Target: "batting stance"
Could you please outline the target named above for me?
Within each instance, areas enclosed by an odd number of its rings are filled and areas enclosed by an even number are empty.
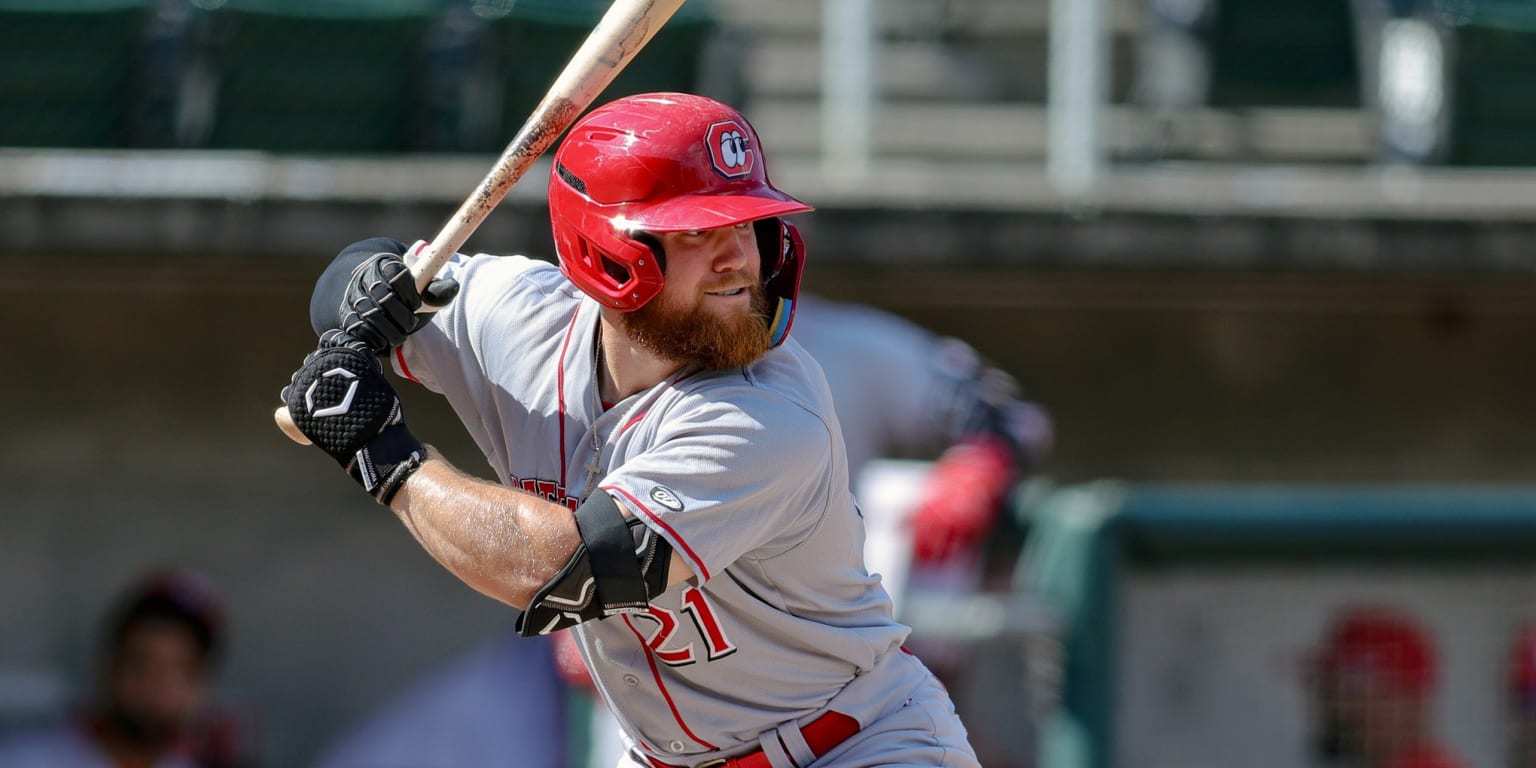
[[[812,209],[770,185],[758,136],[738,112],[706,98],[672,93],[626,97],[595,110],[574,125],[554,155],[548,202],[559,267],[519,256],[456,255],[421,296],[414,288],[404,257],[421,249],[382,237],[345,248],[317,282],[311,312],[323,339],[282,393],[299,429],[400,518],[423,547],[469,586],[523,610],[517,629],[527,636],[571,627],[597,688],[621,724],[629,750],[620,766],[776,768],[883,766],[978,766],[951,701],[926,667],[901,647],[909,629],[893,621],[891,599],[862,561],[863,526],[850,492],[844,445],[821,368],[788,336],[804,261],[803,242],[785,217]],[[499,485],[467,476],[412,436],[374,353],[388,349],[396,372],[446,396],[499,475]]]

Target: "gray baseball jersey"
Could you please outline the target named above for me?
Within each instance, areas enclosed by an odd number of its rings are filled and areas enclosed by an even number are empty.
[[[443,271],[464,285],[459,297],[395,352],[395,371],[445,395],[503,482],[574,508],[593,493],[609,493],[680,553],[696,577],[655,598],[646,612],[618,615],[580,625],[574,631],[596,685],[638,750],[664,762],[685,765],[749,750],[781,724],[802,723],[833,707],[868,727],[906,705],[932,676],[899,648],[909,630],[893,620],[890,598],[862,562],[863,528],[849,488],[844,447],[825,381],[815,361],[792,340],[744,369],[712,372],[686,368],[649,389],[609,406],[599,402],[595,359],[600,307],[568,282],[553,265],[525,257],[456,256]],[[956,722],[934,746],[964,766],[971,753]]]

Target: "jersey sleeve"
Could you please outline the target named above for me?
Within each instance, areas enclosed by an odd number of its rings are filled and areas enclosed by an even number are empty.
[[[703,583],[740,558],[768,559],[804,542],[831,506],[834,472],[834,441],[828,425],[819,415],[766,392],[755,392],[744,398],[697,403],[667,415],[654,444],[605,478],[600,486],[672,545]]]

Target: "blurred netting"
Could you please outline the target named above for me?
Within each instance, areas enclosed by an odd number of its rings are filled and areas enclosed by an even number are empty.
[[[499,151],[515,132],[608,7],[605,0],[0,0],[0,146],[113,148],[146,147],[253,149],[281,152],[362,153]],[[719,29],[707,0],[689,2],[601,96],[604,100],[642,91],[679,90],[732,96],[732,70],[715,40]]]

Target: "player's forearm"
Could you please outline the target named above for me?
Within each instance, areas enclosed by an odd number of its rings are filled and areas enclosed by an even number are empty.
[[[394,498],[390,506],[420,544],[448,570],[481,593],[524,610],[535,594],[564,566],[580,541],[573,517],[565,508],[523,492],[467,476],[434,452]]]

